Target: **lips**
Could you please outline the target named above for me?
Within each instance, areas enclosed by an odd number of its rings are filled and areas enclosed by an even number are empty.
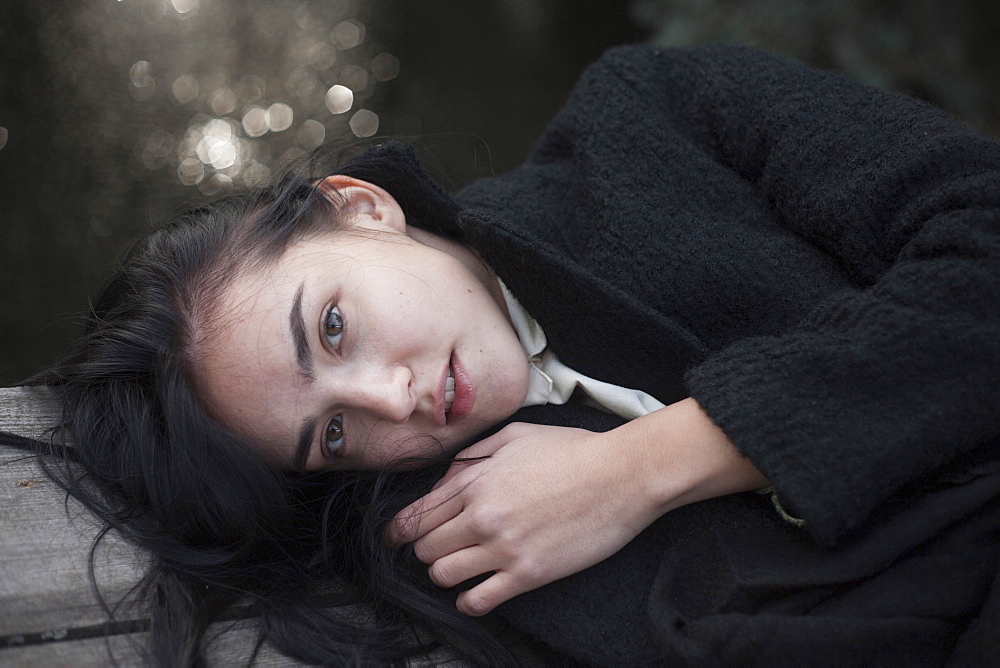
[[[445,382],[444,395],[444,409],[446,414],[450,411],[455,397],[455,381],[452,370],[449,364],[448,375]]]
[[[470,413],[475,401],[475,386],[469,374],[458,358],[457,354],[453,353],[446,368],[442,373],[434,409],[434,422],[440,426],[452,424],[460,420]]]
[[[457,353],[453,353],[450,361],[449,380],[453,378],[454,392],[450,407],[446,407],[446,420],[448,424],[452,424],[462,419],[470,413],[475,403],[476,389],[471,377],[459,359]]]

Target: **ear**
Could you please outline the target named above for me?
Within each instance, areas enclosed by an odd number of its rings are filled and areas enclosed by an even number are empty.
[[[317,183],[318,191],[336,204],[340,204],[350,222],[361,227],[381,231],[390,231],[407,234],[405,215],[396,200],[385,190],[374,184],[342,175],[331,175]]]

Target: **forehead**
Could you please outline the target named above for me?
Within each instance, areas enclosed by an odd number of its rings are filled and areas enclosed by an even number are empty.
[[[296,291],[305,283],[315,283],[343,276],[359,263],[377,258],[383,259],[389,245],[385,239],[362,231],[346,230],[319,233],[293,243],[272,262],[241,271],[222,292],[214,313],[209,316],[214,322],[205,330],[235,333],[247,324],[264,316],[269,321],[271,315],[281,315],[281,309],[285,309],[285,323]]]
[[[289,404],[299,389],[288,323],[289,311],[298,283],[289,275],[271,271],[247,272],[235,279],[222,296],[211,324],[201,328],[204,333],[198,344],[197,381],[210,414],[226,427],[249,440],[273,443],[287,440],[287,431],[293,427],[287,419]]]

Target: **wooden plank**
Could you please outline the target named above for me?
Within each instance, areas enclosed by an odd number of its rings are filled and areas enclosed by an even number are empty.
[[[51,631],[104,622],[107,618],[93,590],[88,573],[88,554],[99,528],[94,518],[75,501],[67,499],[65,494],[41,472],[35,456],[16,448],[0,447],[0,636]],[[0,430],[40,439],[57,423],[57,409],[46,388],[0,388]],[[133,586],[142,573],[142,557],[116,535],[109,534],[95,554],[95,576],[100,589],[111,605],[117,603]]]
[[[105,666],[117,661],[121,666],[141,663],[146,634],[127,632],[146,622],[141,602],[130,601],[116,611],[116,619],[125,621],[107,632],[108,617],[99,602],[88,576],[88,554],[100,526],[84,507],[68,497],[41,472],[36,456],[16,448],[0,446],[0,666]],[[41,439],[58,421],[58,410],[45,388],[0,388],[0,431]],[[95,555],[95,577],[102,594],[112,607],[125,598],[144,571],[146,556],[112,532],[105,537]],[[256,641],[251,622],[219,622],[210,628],[207,654],[212,665],[246,665]],[[303,665],[265,646],[256,657],[255,666],[296,666]]]
[[[104,624],[109,620],[95,593],[87,571],[90,548],[100,528],[95,518],[42,473],[35,455],[12,447],[0,446],[0,666],[106,666],[114,659],[124,666],[140,663],[146,634],[130,632],[146,622],[141,603],[130,600],[116,610],[116,619],[125,621],[109,630]],[[0,388],[0,430],[33,438],[43,438],[58,421],[58,409],[46,388]],[[102,541],[94,556],[95,578],[102,595],[112,608],[125,598],[144,571],[145,555],[111,532]],[[256,639],[249,621],[213,624],[207,652],[213,665],[247,664]],[[254,666],[301,666],[266,646],[258,655]]]
[[[140,650],[143,640],[141,635],[118,635],[107,638],[92,638],[83,640],[51,642],[39,645],[14,646],[0,649],[0,665],[24,667],[34,666],[43,667],[68,666],[95,667],[112,665],[115,661],[119,665],[130,666],[142,664],[142,655]]]
[[[15,387],[11,388],[0,388],[0,430],[34,438],[41,438],[45,431],[58,423],[58,408],[49,391],[43,387]]]
[[[65,494],[40,471],[34,457],[14,448],[0,447],[0,635],[39,632],[53,629],[100,623],[108,619],[94,594],[88,573],[88,554],[99,527],[90,514],[73,500],[67,500]],[[114,606],[138,580],[142,571],[143,557],[116,535],[109,534],[95,553],[95,573],[97,582],[106,599]]]
[[[0,665],[21,667],[36,666],[48,668],[53,666],[98,667],[112,665],[112,659],[119,665],[131,666],[142,663],[145,638],[143,634],[123,634],[77,640],[56,641],[40,645],[14,646],[0,649]],[[210,665],[246,665],[250,658],[255,640],[254,631],[247,623],[233,627],[228,624],[216,624],[211,627],[209,634],[219,636],[207,646],[206,653]],[[263,668],[299,666],[304,665],[280,654],[271,648],[266,646],[261,649],[252,665]]]
[[[36,456],[16,448],[0,447],[0,635],[7,646],[0,650],[0,663],[7,665],[108,665],[108,643],[103,639],[61,640],[88,627],[100,628],[108,618],[93,589],[88,572],[89,551],[99,529],[95,519],[76,502],[67,499],[65,494],[41,472]],[[40,439],[57,423],[57,409],[45,388],[0,388],[0,430]],[[143,558],[116,535],[108,535],[94,555],[95,577],[104,598],[112,607],[123,598],[141,576]],[[110,646],[117,646],[125,663],[135,663],[139,653],[124,654],[136,641],[123,636],[110,639]],[[122,609],[120,614],[127,616],[134,611]]]

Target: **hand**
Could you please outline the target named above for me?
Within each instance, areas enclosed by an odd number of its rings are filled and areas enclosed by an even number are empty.
[[[416,557],[428,565],[433,583],[449,588],[477,575],[493,572],[489,578],[458,596],[458,610],[470,615],[482,615],[515,596],[589,567],[616,552],[658,517],[676,507],[701,500],[767,486],[769,482],[708,417],[694,399],[690,397],[604,433],[529,424],[514,424],[461,452],[458,457],[490,457],[472,462],[455,462],[432,492],[400,512],[389,526],[389,541],[397,545],[413,541]]]
[[[397,545],[413,541],[416,557],[428,565],[431,581],[448,588],[480,574],[494,572],[488,579],[458,596],[457,606],[464,614],[481,615],[515,596],[584,569],[614,554],[661,514],[642,479],[644,468],[618,440],[618,430],[601,434],[580,429],[518,423],[462,451],[457,457],[491,457],[475,462],[455,462],[433,491],[398,514],[389,529],[389,540]]]

